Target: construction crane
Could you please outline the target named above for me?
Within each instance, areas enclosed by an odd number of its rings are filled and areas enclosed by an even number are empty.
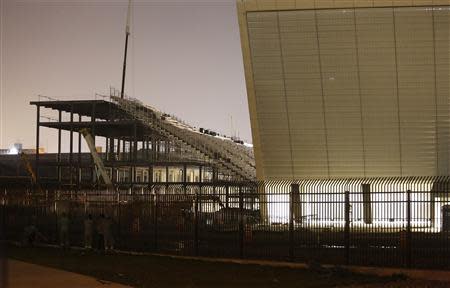
[[[83,136],[86,141],[87,144],[94,161],[96,167],[98,172],[100,172],[100,176],[101,176],[105,184],[108,188],[113,188],[113,184],[109,176],[106,171],[105,167],[102,160],[98,154],[94,143],[94,139],[89,129],[84,128],[86,129],[81,129],[80,132]]]
[[[132,6],[132,0],[129,0],[128,5],[127,18],[126,22],[125,37],[125,43],[124,58],[122,74],[121,99],[122,98],[123,100],[124,96],[125,82],[126,70],[127,60],[128,42],[130,34],[130,17]]]

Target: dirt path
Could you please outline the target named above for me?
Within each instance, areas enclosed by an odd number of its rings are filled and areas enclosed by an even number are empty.
[[[117,284],[70,272],[60,270],[14,260],[8,260],[8,288],[27,288],[31,287],[36,288],[62,287],[69,288],[127,288],[128,286]]]

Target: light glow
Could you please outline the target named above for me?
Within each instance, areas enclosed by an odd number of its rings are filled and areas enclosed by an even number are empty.
[[[9,155],[18,155],[19,152],[18,149],[14,146],[10,148],[8,152]]]
[[[442,230],[442,207],[450,204],[450,199],[443,197],[435,197],[433,202],[432,198],[433,180],[418,182],[410,181],[406,183],[386,183],[382,186],[372,185],[370,205],[371,209],[372,224],[364,223],[364,205],[362,189],[362,181],[348,187],[342,187],[339,193],[333,185],[322,185],[320,191],[316,185],[300,186],[300,204],[301,221],[294,223],[295,227],[344,229],[345,223],[345,189],[350,192],[350,225],[352,229],[370,229],[377,228],[381,230],[398,231],[407,228],[407,191],[411,190],[411,228],[415,231],[421,231],[438,232]],[[267,194],[267,205],[269,220],[272,225],[289,224],[290,200],[289,194],[285,190],[281,193],[268,185],[266,189]]]

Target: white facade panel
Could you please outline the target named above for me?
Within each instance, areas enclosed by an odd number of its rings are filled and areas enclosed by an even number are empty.
[[[267,1],[265,8],[273,11],[250,11],[245,13],[242,32],[250,108],[255,145],[258,174],[267,179],[402,176],[424,176],[449,175],[449,127],[450,11],[449,6],[321,9],[278,11],[266,6],[275,1]],[[261,10],[260,1],[256,1],[250,10]]]

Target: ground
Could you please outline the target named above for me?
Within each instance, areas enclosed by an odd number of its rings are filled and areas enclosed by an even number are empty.
[[[47,288],[51,287],[78,288],[132,288],[129,286],[123,285],[102,280],[87,276],[58,269],[51,268],[39,265],[9,259],[7,271],[9,279],[1,281],[0,287],[5,288]]]
[[[256,287],[260,288],[269,287],[300,287],[304,288],[315,287],[411,287],[449,287],[448,283],[403,280],[402,277],[391,277],[387,278],[351,273],[344,269],[297,269],[256,265],[249,265],[226,263],[214,263],[202,261],[181,259],[174,259],[170,257],[115,254],[104,255],[95,253],[87,253],[77,250],[62,250],[54,248],[25,248],[10,246],[8,248],[9,258],[65,270],[91,276],[97,278],[128,285],[135,287],[190,287]]]

